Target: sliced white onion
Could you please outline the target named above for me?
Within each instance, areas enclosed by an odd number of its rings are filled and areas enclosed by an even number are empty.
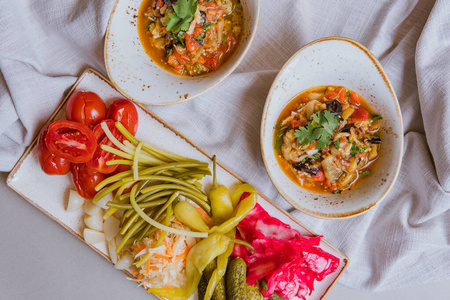
[[[306,153],[310,156],[311,156],[319,152],[319,150],[315,149],[310,149],[312,150],[307,150]]]
[[[83,232],[83,236],[86,243],[89,244],[95,244],[100,243],[105,241],[105,237],[104,233],[94,230],[87,228],[85,228]]]
[[[108,209],[109,207],[106,206],[106,203],[109,201],[113,201],[113,197],[112,193],[109,193],[102,198],[98,200],[95,204],[100,207],[104,209]]]
[[[125,269],[129,269],[127,268],[131,267],[134,262],[134,260],[132,256],[129,252],[124,252],[124,254],[119,257],[118,257],[116,265],[115,263],[115,268],[120,270]]]
[[[99,231],[103,231],[103,211],[100,209],[98,213],[94,215],[91,215],[85,214],[84,218],[84,222],[87,227],[91,229]]]
[[[101,207],[96,204],[92,201],[88,200],[89,201],[85,201],[83,208],[85,213],[89,215],[94,215],[98,213],[101,209]]]
[[[113,216],[110,216],[110,217],[106,219],[103,226],[106,239],[108,242],[112,240],[119,232],[120,230],[119,226],[120,222],[121,221]]]
[[[83,206],[85,199],[78,194],[77,191],[73,190],[70,190],[69,192],[69,196],[66,209],[67,212],[71,212],[75,211],[79,209]]]
[[[111,239],[107,244],[108,244],[108,248],[109,254],[111,260],[114,265],[117,263],[117,253],[115,252],[116,246],[116,244],[115,239]]]

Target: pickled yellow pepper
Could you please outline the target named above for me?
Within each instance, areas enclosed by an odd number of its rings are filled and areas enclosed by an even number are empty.
[[[214,225],[219,225],[226,221],[230,218],[233,213],[233,206],[230,197],[229,190],[223,185],[218,185],[216,175],[216,158],[217,157],[213,156],[213,184],[209,192],[209,198],[211,203],[212,217]]]
[[[198,231],[205,232],[209,231],[209,228],[198,212],[192,204],[186,201],[181,201],[176,204],[174,211],[176,218],[189,227],[193,229]]]

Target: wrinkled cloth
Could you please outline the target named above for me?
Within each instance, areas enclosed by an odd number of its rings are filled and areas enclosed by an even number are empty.
[[[351,1],[301,1],[297,0],[273,1],[261,0],[261,14],[258,31],[252,47],[240,65],[226,80],[196,99],[181,104],[165,107],[149,107],[152,111],[208,152],[216,154],[219,160],[314,231],[320,234],[350,257],[351,263],[340,279],[340,283],[358,289],[379,291],[450,279],[450,120],[450,71],[450,2],[445,0]],[[260,126],[263,107],[272,82],[283,64],[302,46],[312,41],[327,36],[345,36],[360,42],[379,58],[398,96],[404,121],[404,150],[402,167],[396,184],[385,200],[367,213],[347,220],[320,220],[297,211],[282,198],[271,183],[264,167],[260,149]],[[9,171],[58,105],[71,86],[86,67],[92,67],[106,74],[103,58],[103,45],[108,19],[115,1],[51,0],[47,1],[19,0],[15,1],[1,0],[0,23],[0,171]]]

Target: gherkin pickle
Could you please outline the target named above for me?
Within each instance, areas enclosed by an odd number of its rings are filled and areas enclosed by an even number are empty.
[[[200,283],[199,286],[199,300],[203,300],[207,289],[208,283],[214,271],[217,267],[217,263],[215,258],[214,260],[209,263],[204,270],[203,274],[202,279],[204,278],[205,282],[205,285],[204,290],[200,291]],[[212,300],[226,300],[225,283],[223,277],[219,282],[214,290],[213,297],[212,295]]]
[[[204,272],[200,280],[197,288],[198,290],[198,298],[199,300],[203,300],[205,295],[208,283],[207,279],[206,281],[205,273]]]
[[[258,285],[254,286],[251,286],[246,283],[246,265],[245,261],[241,258],[235,258],[230,264],[226,275],[226,279],[227,299],[238,300],[254,300],[263,299],[262,295],[260,294]]]

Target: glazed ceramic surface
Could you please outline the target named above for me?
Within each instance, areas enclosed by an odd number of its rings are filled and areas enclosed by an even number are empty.
[[[105,63],[109,78],[117,90],[123,95],[133,101],[150,105],[167,105],[179,103],[193,98],[203,93],[227,77],[238,65],[244,57],[251,44],[256,32],[259,18],[260,5],[259,0],[241,0],[244,11],[244,28],[242,38],[235,53],[216,71],[200,76],[193,77],[179,76],[162,69],[150,59],[140,43],[137,27],[137,17],[141,0],[118,0],[111,15],[106,33],[104,50],[105,58]]]
[[[281,70],[274,81],[267,97],[263,114],[261,129],[261,143],[263,159],[268,173],[273,183],[279,192],[288,202],[301,211],[310,215],[321,218],[344,218],[358,215],[372,208],[384,198],[395,182],[401,164],[403,143],[403,130],[401,113],[395,93],[381,65],[370,51],[360,44],[349,39],[337,37],[332,37],[313,42],[304,47],[291,57]],[[382,143],[376,167],[373,173],[354,189],[342,194],[317,194],[304,189],[289,179],[279,166],[276,160],[273,145],[274,126],[282,110],[292,98],[303,91],[312,87],[330,85],[344,86],[357,92],[365,98],[377,114],[381,114],[383,118],[381,122],[382,130]]]
[[[65,211],[69,190],[74,188],[70,174],[62,176],[48,176],[41,170],[36,153],[36,138],[8,176],[7,184],[32,204],[84,242],[82,234],[84,228],[83,215],[83,209],[70,213]],[[158,147],[171,152],[210,163],[210,169],[212,170],[211,156],[192,142],[184,137],[172,127],[159,118],[143,106],[138,105],[139,125],[136,137],[141,140],[148,142]],[[106,79],[93,70],[87,69],[75,84],[49,121],[53,121],[65,118],[65,107],[68,97],[76,90],[84,90],[96,92],[105,102],[107,106],[119,98],[123,98]],[[338,270],[315,284],[315,290],[308,299],[322,299],[343,272],[348,263],[348,257],[323,239],[319,247],[340,259]],[[292,226],[292,228],[299,230],[304,236],[314,234],[299,222],[269,199],[260,193],[257,202],[273,216]],[[243,180],[218,161],[217,172],[218,183],[231,187]],[[106,243],[101,243],[93,245],[87,245],[105,258],[109,260],[109,256]],[[208,176],[201,182],[207,191],[212,184],[212,176]],[[127,272],[130,277],[134,276]]]

